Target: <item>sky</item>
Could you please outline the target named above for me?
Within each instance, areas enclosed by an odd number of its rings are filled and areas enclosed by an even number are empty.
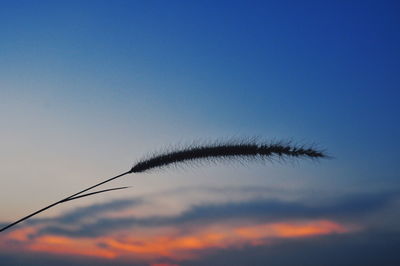
[[[0,234],[0,260],[9,265],[245,265],[399,265],[400,259],[396,247],[400,246],[400,191],[398,158],[400,127],[398,102],[400,78],[400,4],[396,1],[188,1],[12,1],[0,0],[0,161],[0,225],[4,226],[42,207],[89,186],[130,169],[134,163],[151,155],[196,143],[203,144],[233,140],[285,141],[322,148],[330,155],[330,159],[261,162],[184,165],[124,177],[105,187],[132,186],[126,190],[105,193],[62,204]]]

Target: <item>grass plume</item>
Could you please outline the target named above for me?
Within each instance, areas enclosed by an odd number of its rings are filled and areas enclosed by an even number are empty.
[[[254,141],[243,141],[241,142],[234,142],[201,146],[196,146],[190,147],[180,150],[165,153],[153,156],[146,160],[142,160],[132,167],[131,171],[129,172],[136,173],[144,172],[156,168],[161,168],[172,164],[185,163],[189,163],[196,160],[207,160],[211,161],[223,159],[240,159],[244,158],[249,159],[271,159],[274,157],[280,159],[291,157],[296,158],[302,157],[315,159],[327,157],[327,156],[323,151],[287,144],[278,143],[266,144],[260,144]]]
[[[308,147],[291,145],[290,143],[286,144],[279,142],[267,144],[254,141],[233,141],[225,143],[218,143],[210,145],[201,145],[193,146],[164,153],[154,155],[147,159],[138,162],[128,171],[101,182],[47,206],[24,217],[0,229],[1,232],[50,208],[62,203],[96,194],[128,188],[126,187],[113,188],[84,194],[83,193],[128,174],[136,173],[140,173],[154,169],[182,163],[188,163],[200,160],[211,162],[218,160],[243,159],[255,160],[259,159],[263,160],[276,158],[280,159],[291,158],[307,158],[316,159],[329,157],[323,151]]]

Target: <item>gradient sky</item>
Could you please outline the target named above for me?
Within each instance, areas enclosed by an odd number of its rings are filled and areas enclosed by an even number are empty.
[[[1,163],[0,224],[6,224],[52,202],[106,178],[128,170],[136,161],[150,154],[191,143],[259,136],[261,140],[282,140],[324,148],[334,159],[266,164],[250,163],[245,166],[233,163],[168,169],[135,176],[127,176],[109,186],[128,185],[133,187],[125,191],[95,196],[54,208],[0,236],[0,259],[10,265],[154,265],[295,265],[365,265],[400,264],[400,257],[394,247],[400,246],[400,193],[398,153],[400,146],[399,92],[400,74],[400,4],[396,1],[18,1],[0,1],[0,157]]]

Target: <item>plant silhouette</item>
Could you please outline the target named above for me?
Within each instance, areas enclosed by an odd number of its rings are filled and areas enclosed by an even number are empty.
[[[136,173],[140,173],[154,169],[182,163],[188,163],[200,160],[208,162],[219,160],[228,160],[232,159],[241,160],[255,160],[259,159],[264,160],[292,158],[305,158],[316,159],[329,157],[323,151],[308,147],[291,145],[290,143],[285,144],[281,142],[267,144],[254,141],[233,141],[225,143],[219,143],[208,145],[202,145],[192,146],[182,149],[154,155],[135,164],[130,170],[101,182],[47,206],[24,217],[0,229],[1,232],[13,226],[59,204],[96,194],[129,188],[127,187],[119,187],[82,194],[99,186],[128,174]]]

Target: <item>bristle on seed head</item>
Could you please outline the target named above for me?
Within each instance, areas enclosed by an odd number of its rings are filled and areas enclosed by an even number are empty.
[[[200,146],[194,146],[156,155],[144,160],[140,161],[131,168],[130,172],[135,173],[144,172],[156,168],[160,168],[174,164],[185,162],[192,162],[198,160],[209,160],[211,161],[223,159],[239,159],[244,158],[267,159],[271,159],[275,158],[282,159],[286,157],[299,158],[307,158],[316,159],[328,157],[323,151],[310,147],[296,146],[288,144],[276,143],[269,144],[253,142],[241,142],[233,142]]]

